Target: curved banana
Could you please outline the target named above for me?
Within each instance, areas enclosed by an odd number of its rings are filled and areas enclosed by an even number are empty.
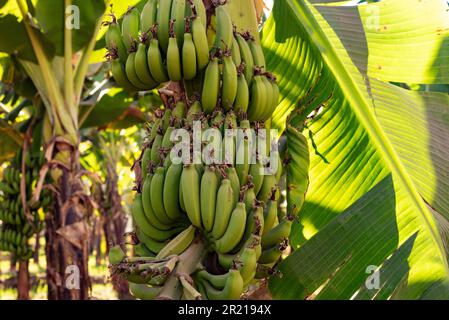
[[[158,166],[159,165],[161,160],[160,157],[160,149],[162,145],[163,137],[162,135],[158,133],[155,138],[152,145],[151,150],[151,162],[154,166]]]
[[[227,177],[230,181],[232,190],[233,190],[233,205],[234,207],[237,203],[239,199],[240,195],[240,181],[237,174],[235,167],[228,167],[226,170]]]
[[[233,35],[231,51],[233,61],[236,66],[239,66],[242,62],[241,54],[240,52],[240,48],[237,40]]]
[[[147,56],[146,45],[143,43],[139,43],[137,51],[135,55],[135,68],[136,74],[138,78],[142,83],[146,85],[147,89],[150,90],[156,88],[158,84],[152,77],[150,72],[147,60]]]
[[[137,40],[139,35],[140,27],[140,14],[139,10],[135,7],[130,7],[123,17],[122,26],[122,39],[125,46],[128,51],[132,48],[133,42]]]
[[[125,66],[121,63],[119,59],[114,59],[116,60],[112,60],[111,66],[112,74],[115,80],[119,86],[130,92],[136,92],[141,90],[133,85],[128,79],[126,73]]]
[[[172,0],[160,0],[157,15],[157,21],[158,27],[157,32],[159,43],[164,52],[167,52],[168,45],[169,39],[170,19],[172,3]]]
[[[215,38],[214,47],[220,48],[223,50],[231,48],[232,44],[233,34],[233,27],[231,17],[223,6],[219,6],[215,8],[216,26],[216,34]]]
[[[141,33],[149,33],[150,30],[156,22],[157,16],[157,12],[158,0],[148,0],[142,10],[141,14],[140,23],[141,21],[140,28]]]
[[[222,105],[225,111],[226,111],[232,108],[237,95],[238,81],[237,69],[235,64],[229,51],[223,56],[222,79],[222,92],[221,97],[222,101]]]
[[[206,69],[204,79],[201,101],[202,107],[205,114],[211,114],[217,105],[219,92],[220,80],[220,76],[218,60],[216,57],[213,57],[209,63]]]
[[[266,97],[265,111],[261,116],[261,121],[265,121],[271,117],[274,104],[275,95],[274,88],[271,82],[267,77],[267,76],[263,75],[262,78],[265,87]]]
[[[148,86],[141,82],[137,75],[135,67],[135,62],[136,52],[135,51],[129,53],[125,67],[126,73],[126,75],[130,83],[135,87],[141,90],[147,90]]]
[[[224,287],[222,290],[218,290],[206,281],[202,282],[205,288],[206,293],[208,298],[212,300],[238,300],[242,294],[243,288],[243,280],[239,270],[230,270]]]
[[[255,249],[251,247],[247,247],[243,249],[243,251],[240,256],[239,261],[241,264],[238,269],[242,277],[244,283],[244,287],[245,287],[251,282],[254,277],[256,273],[257,265],[257,254]]]
[[[155,172],[153,177],[151,181],[151,192],[150,194],[151,204],[154,212],[159,221],[163,222],[165,224],[170,224],[173,220],[169,218],[165,210],[164,205],[163,197],[164,193],[165,169],[164,167],[158,167]]]
[[[278,215],[278,204],[276,200],[272,197],[268,203],[265,209],[264,216],[264,229],[262,235],[265,236],[273,227],[275,223],[276,219]]]
[[[139,228],[145,234],[153,239],[157,241],[164,241],[170,238],[173,234],[178,233],[176,229],[166,231],[162,231],[154,227],[146,218],[143,209],[141,194],[137,194],[134,200],[132,208],[132,216],[134,221]]]
[[[117,246],[114,246],[109,249],[109,253],[108,255],[110,264],[115,265],[116,265],[120,263],[126,258],[126,254],[125,254],[120,246],[116,245]]]
[[[190,245],[193,241],[195,237],[196,228],[191,225],[186,229],[169,242],[159,252],[156,257],[161,259],[166,258],[172,255],[179,255],[185,251]]]
[[[273,190],[277,189],[277,183],[276,176],[274,175],[265,175],[261,189],[257,195],[258,199],[264,203],[267,203],[269,199],[270,199],[273,192]]]
[[[114,16],[113,20],[109,24],[108,29],[105,36],[106,45],[108,49],[115,49],[119,58],[121,63],[125,64],[128,56],[127,52],[127,48],[123,42],[119,23],[118,23]]]
[[[262,71],[265,71],[266,65],[264,54],[261,45],[253,38],[255,37],[251,37],[248,41],[248,44],[250,48],[253,57],[254,63],[254,64],[262,69]]]
[[[145,234],[142,230],[138,228],[136,231],[137,238],[138,238],[140,242],[144,244],[149,250],[155,254],[157,254],[166,246],[168,242],[166,241],[161,242],[153,239],[149,236]]]
[[[257,196],[263,184],[264,178],[264,174],[263,172],[264,168],[263,164],[258,161],[256,161],[256,163],[251,164],[249,171],[249,176],[250,174],[252,178],[252,182],[254,185],[254,191],[256,195]]]
[[[231,215],[233,208],[233,201],[234,197],[233,194],[233,190],[229,179],[223,179],[217,193],[217,197],[216,204],[214,225],[211,234],[214,239],[220,239],[226,231]]]
[[[168,75],[171,81],[177,82],[182,80],[182,65],[180,52],[177,40],[173,32],[171,32],[168,45],[167,54],[167,65]]]
[[[201,179],[201,189],[200,194],[202,223],[206,231],[209,232],[212,230],[214,222],[215,211],[216,203],[216,198],[218,187],[218,178],[214,167],[207,167]]]
[[[281,242],[290,236],[293,219],[289,216],[285,216],[280,222],[277,226],[267,232],[262,238],[262,247],[265,249],[273,246]]]
[[[254,62],[251,50],[248,44],[242,35],[238,33],[236,33],[235,37],[236,37],[238,45],[239,45],[242,62],[244,63],[244,72],[245,78],[249,87],[251,86],[253,77],[253,72]]]
[[[191,33],[186,32],[184,35],[184,40],[182,48],[182,59],[183,75],[185,80],[191,80],[196,77],[197,71],[197,63],[196,50]]]
[[[251,121],[259,121],[263,120],[263,117],[266,112],[267,106],[267,95],[265,83],[261,75],[255,75],[251,87],[251,101],[248,110],[248,119]]]
[[[163,199],[165,211],[167,215],[170,219],[175,220],[181,218],[181,209],[179,206],[179,193],[181,176],[183,169],[183,164],[171,164],[167,171],[164,184],[163,191]]]
[[[268,264],[273,263],[279,260],[281,256],[283,251],[285,250],[285,246],[282,244],[277,244],[272,247],[267,249],[263,250],[258,260],[259,265],[260,264]]]
[[[222,253],[227,253],[234,249],[240,241],[245,233],[246,221],[247,214],[246,213],[245,203],[239,202],[236,206],[232,213],[226,230],[223,236],[215,242],[215,247],[217,252]]]
[[[197,62],[197,66],[199,71],[203,70],[207,66],[209,62],[209,48],[206,31],[206,25],[201,22],[202,21],[193,15],[191,23],[192,38],[195,46]]]
[[[178,47],[181,48],[183,47],[183,43],[185,27],[185,22],[184,17],[185,19],[186,5],[186,0],[173,0],[172,4],[171,13],[170,19],[174,21],[174,27],[175,39],[176,37],[178,43]]]
[[[247,112],[249,104],[249,90],[247,82],[243,73],[240,73],[237,78],[237,91],[235,100],[234,105],[234,109],[236,113],[242,112],[245,113]]]
[[[159,47],[159,43],[156,33],[154,33],[149,45],[147,59],[150,72],[152,76],[157,82],[162,83],[167,82],[169,79],[163,61],[162,54]]]
[[[185,208],[190,221],[195,227],[202,228],[201,218],[200,197],[200,178],[194,164],[191,164],[184,167],[181,177],[181,181],[182,195]]]
[[[162,291],[162,287],[152,286],[145,284],[138,284],[130,282],[129,283],[129,289],[132,295],[137,298],[141,300],[152,300],[156,298],[161,292]]]

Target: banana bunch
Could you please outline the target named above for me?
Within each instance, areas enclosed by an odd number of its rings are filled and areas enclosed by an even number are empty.
[[[269,140],[257,140],[250,130],[263,125],[238,116],[231,110],[225,112],[217,109],[210,115],[205,113],[200,101],[187,102],[179,101],[155,112],[156,120],[148,126],[148,133],[142,153],[134,168],[138,168],[136,194],[131,210],[135,226],[134,257],[128,258],[121,253],[111,259],[113,273],[121,275],[131,283],[135,283],[136,297],[159,297],[174,273],[182,292],[177,298],[238,299],[258,275],[265,277],[258,269],[266,269],[274,267],[288,246],[288,239],[294,217],[285,215],[278,210],[280,197],[279,184],[282,174],[283,164],[278,151],[272,153],[277,170],[265,174],[264,169],[267,165],[260,160],[259,153],[252,153],[253,144],[260,144],[259,152],[264,149],[269,152]],[[203,156],[209,152],[204,151],[200,162],[185,164],[173,160],[172,153],[174,149],[173,134],[176,129],[184,129],[190,136],[194,135],[194,126],[199,123],[203,135],[207,136],[208,129],[214,128],[217,134],[213,141],[219,144],[210,154],[210,158]],[[177,273],[177,265],[183,265],[183,255],[198,241],[204,243],[205,247],[199,259],[187,273]],[[190,158],[194,159],[197,154],[188,146]],[[228,135],[229,129],[236,129],[237,135]],[[270,133],[260,128],[258,132]],[[161,266],[165,272],[160,272]]]
[[[109,26],[105,37],[108,51],[107,57],[111,60],[112,73],[117,84],[129,91],[151,90],[168,81],[202,81],[201,100],[203,111],[207,114],[212,114],[216,109],[229,110],[247,114],[250,121],[264,122],[270,118],[279,101],[279,89],[274,75],[266,71],[266,63],[261,46],[249,32],[240,33],[235,31],[231,18],[220,1],[215,1],[215,30],[208,29],[206,11],[202,0],[148,0],[141,13],[136,7],[131,7],[124,16],[121,25],[111,13],[112,21],[104,23]]]
[[[111,13],[112,20],[104,23],[108,28],[105,38],[108,51],[107,57],[111,60],[111,71],[118,85],[131,92],[151,90],[168,81],[192,80],[209,64],[209,47],[207,37],[207,20],[206,11],[202,0],[148,0],[141,12],[135,7],[130,7],[124,16],[120,25],[115,16]]]
[[[22,161],[21,152],[18,152],[17,156],[3,172],[3,179],[0,183],[0,196],[1,200],[0,207],[0,250],[13,252],[16,258],[26,260],[30,258],[33,253],[28,241],[36,232],[40,232],[43,228],[43,217],[39,214],[39,210],[48,206],[51,202],[51,196],[47,190],[43,190],[41,200],[33,204],[30,200],[28,204],[32,218],[32,222],[26,215],[22,203],[20,186],[22,174],[20,170]],[[27,196],[31,198],[32,190],[37,181],[39,174],[38,168],[42,167],[44,159],[42,153],[38,156],[32,156],[28,153],[25,159],[26,168],[25,180]]]

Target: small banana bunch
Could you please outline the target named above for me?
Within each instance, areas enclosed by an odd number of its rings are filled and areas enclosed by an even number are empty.
[[[111,60],[112,73],[118,85],[131,92],[151,90],[168,81],[192,80],[209,64],[209,49],[206,30],[207,24],[206,10],[202,0],[148,0],[141,12],[135,7],[130,7],[123,18],[121,25],[111,13],[112,21],[103,23],[109,27],[105,38],[108,51],[107,57]]]
[[[26,260],[32,256],[32,250],[28,243],[28,239],[35,233],[41,231],[43,227],[43,218],[39,214],[39,208],[48,206],[51,202],[51,197],[47,190],[42,191],[42,200],[37,203],[28,203],[32,219],[32,221],[27,217],[24,210],[20,193],[21,173],[21,152],[19,152],[9,167],[6,168],[3,173],[3,181],[0,182],[0,195],[2,199],[0,206],[0,218],[1,222],[0,229],[0,250],[13,252],[16,258]],[[30,196],[33,186],[38,178],[39,174],[38,169],[43,165],[43,154],[38,157],[31,157],[28,152],[26,159],[26,174],[25,179],[27,195]]]
[[[112,273],[121,275],[130,282],[133,294],[140,299],[168,297],[175,299],[238,299],[255,278],[265,278],[280,259],[288,244],[293,218],[279,209],[280,190],[279,183],[283,173],[283,164],[278,151],[270,151],[271,139],[259,140],[253,134],[256,127],[260,134],[270,135],[261,123],[250,121],[230,110],[226,112],[217,109],[211,114],[204,113],[200,100],[189,102],[179,101],[155,112],[156,119],[149,127],[144,149],[135,167],[137,174],[137,193],[131,209],[135,228],[133,239],[135,257],[128,258],[117,247],[111,257]],[[173,140],[179,128],[189,137],[193,137],[198,129],[203,137],[214,131],[214,148],[205,147],[201,157],[190,143],[186,145],[191,162],[175,162],[176,147]],[[263,152],[273,161],[265,163],[260,159]],[[265,172],[274,162],[276,170]],[[202,245],[198,252],[193,252],[191,248]],[[257,152],[252,151],[257,144]],[[237,132],[233,136],[228,132]],[[169,290],[167,286],[175,286]],[[200,161],[194,161],[196,156]]]
[[[202,0],[148,0],[141,13],[132,6],[124,16],[121,27],[112,13],[112,21],[104,23],[109,26],[106,34],[107,56],[111,61],[112,74],[119,85],[129,91],[151,90],[168,81],[178,82],[183,81],[202,82],[201,103],[203,110],[206,114],[212,114],[216,109],[231,110],[247,114],[250,121],[265,121],[270,118],[279,101],[279,90],[275,76],[266,71],[266,63],[261,46],[249,32],[240,33],[235,30],[230,16],[220,1],[213,1],[215,8],[215,30],[208,29],[206,11]]]

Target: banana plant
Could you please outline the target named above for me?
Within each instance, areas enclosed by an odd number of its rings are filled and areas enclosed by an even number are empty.
[[[90,64],[98,61],[98,55],[104,53],[96,51],[97,41],[101,41],[104,33],[100,26],[107,6],[112,3],[117,11],[125,11],[128,4],[118,1],[92,1],[66,0],[50,1],[46,0],[30,1],[19,0],[0,3],[0,51],[14,56],[33,82],[46,108],[44,131],[47,164],[42,171],[42,182],[47,172],[51,176],[53,189],[57,198],[51,211],[47,216],[47,241],[52,244],[47,246],[48,299],[87,299],[89,295],[89,280],[85,238],[87,231],[86,219],[92,206],[90,198],[84,189],[81,179],[83,172],[79,159],[78,147],[80,142],[79,129],[93,108],[86,110],[79,105],[83,98],[82,94]],[[67,276],[68,264],[77,266],[71,284]],[[43,185],[38,186],[35,199]],[[130,1],[129,5],[135,4],[139,1]]]
[[[413,91],[392,83],[449,84],[448,22],[448,6],[446,1],[385,0],[348,6],[346,2],[311,0],[276,0],[270,17],[263,28],[261,40],[267,59],[268,68],[278,76],[282,99],[272,119],[273,126],[283,130],[287,127],[297,127],[306,136],[311,153],[308,192],[291,236],[293,253],[278,266],[283,277],[273,277],[269,284],[270,293],[277,299],[449,299],[448,239],[449,211],[449,177],[446,172],[449,165],[449,96],[444,93]],[[295,200],[299,194],[289,191],[289,201]]]

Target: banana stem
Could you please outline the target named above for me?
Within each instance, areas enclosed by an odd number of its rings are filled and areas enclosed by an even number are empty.
[[[74,120],[75,128],[77,128],[77,113],[73,101],[73,76],[72,57],[73,53],[72,46],[72,33],[71,29],[67,25],[65,22],[64,27],[64,92],[66,104],[68,110]],[[69,16],[69,14],[66,9],[71,6],[72,0],[65,0],[65,21],[66,23]]]
[[[60,86],[53,71],[52,70],[51,63],[48,58],[40,41],[36,36],[33,29],[30,24],[31,22],[31,17],[28,12],[27,4],[22,0],[17,0],[17,3],[23,17],[25,28],[29,37],[41,71],[44,79],[49,101],[55,114],[53,115],[54,121],[61,121],[62,126],[58,125],[57,128],[64,128],[71,137],[76,137],[77,132],[74,125],[73,121],[64,108],[64,100],[61,94]],[[57,132],[57,134],[64,134],[64,132]]]
[[[182,253],[179,257],[179,261],[176,267],[167,280],[161,293],[158,298],[158,299],[162,300],[179,299],[181,294],[182,285],[178,277],[186,274],[190,275],[196,270],[206,251],[205,248],[205,244],[202,238],[197,237],[192,243],[188,249]]]

